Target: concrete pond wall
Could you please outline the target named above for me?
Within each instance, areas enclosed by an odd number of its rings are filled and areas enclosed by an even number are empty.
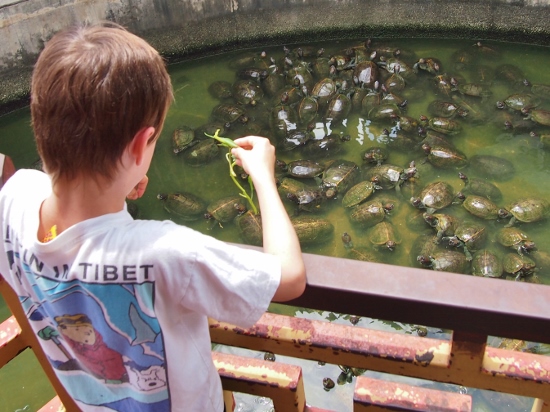
[[[146,39],[172,62],[194,56],[221,52],[228,49],[252,47],[261,44],[288,44],[297,42],[335,38],[382,37],[456,37],[533,43],[544,45],[550,44],[550,0],[0,0],[0,115],[27,104],[32,67],[45,42],[57,31],[72,24],[105,20],[115,21]]]

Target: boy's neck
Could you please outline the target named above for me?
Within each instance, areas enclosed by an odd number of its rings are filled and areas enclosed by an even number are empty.
[[[110,213],[120,212],[124,206],[125,196],[119,194],[124,192],[114,184],[109,185],[101,184],[90,179],[77,179],[69,181],[56,181],[52,188],[52,193],[43,203],[40,210],[40,223],[37,235],[40,242],[54,225],[57,225],[57,234],[82,221]]]

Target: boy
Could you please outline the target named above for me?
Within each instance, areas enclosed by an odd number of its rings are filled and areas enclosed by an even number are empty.
[[[305,271],[298,240],[277,191],[274,174],[275,150],[267,139],[254,136],[240,138],[232,154],[253,180],[261,209],[264,253],[231,246],[169,221],[134,221],[125,209],[125,197],[140,198],[147,185],[146,174],[172,98],[171,82],[161,58],[151,45],[113,24],[74,28],[58,33],[47,43],[36,64],[32,79],[31,114],[37,146],[47,174],[33,170],[19,170],[0,192],[0,221],[3,237],[0,272],[17,293],[33,327],[60,380],[82,410],[167,411],[223,411],[221,383],[211,360],[208,317],[248,327],[258,320],[272,299],[282,301],[298,297],[305,289]]]

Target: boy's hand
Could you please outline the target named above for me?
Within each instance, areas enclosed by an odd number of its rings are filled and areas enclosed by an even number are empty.
[[[148,182],[148,177],[144,176],[141,181],[137,184],[127,196],[127,199],[131,200],[135,200],[141,197],[144,193],[146,189]]]
[[[258,136],[247,136],[233,140],[240,147],[231,149],[231,154],[235,157],[237,165],[242,166],[246,173],[250,175],[253,180],[261,180],[267,178],[274,179],[275,148],[267,138]]]

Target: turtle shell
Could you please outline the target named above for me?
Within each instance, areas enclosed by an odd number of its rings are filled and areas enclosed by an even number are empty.
[[[452,203],[454,196],[453,189],[451,185],[446,182],[442,181],[436,181],[427,185],[421,192],[419,198],[422,203],[426,208],[438,210],[448,206]]]
[[[364,203],[359,205],[352,209],[350,215],[350,219],[352,222],[360,224],[367,227],[373,226],[378,223],[383,221],[387,212],[387,208],[379,201],[374,201],[372,202]]]
[[[216,119],[225,123],[232,123],[238,120],[244,123],[246,118],[245,111],[240,107],[235,104],[226,103],[222,103],[222,104],[215,106],[212,111],[212,116]]]
[[[504,246],[507,247],[513,246],[524,240],[528,240],[528,236],[520,230],[516,228],[509,227],[504,227],[499,230],[496,237],[497,241]]]
[[[541,104],[541,99],[533,94],[525,93],[517,93],[508,96],[503,102],[507,108],[518,111],[520,111],[536,107]]]
[[[466,247],[470,250],[480,249],[478,248],[483,245],[483,244],[487,238],[487,231],[485,226],[481,224],[474,222],[463,222],[457,227],[455,231],[455,235],[459,240],[463,242]]]
[[[535,244],[526,233],[519,229],[514,227],[503,227],[498,231],[496,235],[496,239],[498,243],[505,247],[509,247],[517,250],[520,255],[525,251],[531,250],[535,248]]]
[[[502,261],[504,272],[508,273],[516,277],[516,281],[522,277],[526,277],[531,275],[535,272],[536,264],[534,260],[526,256],[522,256],[514,253],[509,253],[504,256]]]
[[[372,163],[380,165],[387,159],[389,155],[389,151],[384,147],[374,146],[375,147],[370,147],[365,150],[362,155],[362,160],[368,163]]]
[[[428,162],[434,166],[444,168],[461,168],[467,165],[468,160],[465,154],[451,146],[430,146],[426,145],[423,145],[423,149],[428,152],[427,157]]]
[[[176,128],[172,134],[172,141],[173,153],[177,154],[194,145],[195,144],[199,143],[199,140],[195,139],[195,131],[187,126],[182,126],[177,128]]]
[[[476,252],[471,263],[471,269],[472,275],[477,276],[487,277],[494,278],[498,278],[502,277],[503,272],[504,268],[500,257],[493,252],[487,249],[483,249]]]
[[[467,211],[473,215],[483,219],[497,219],[499,216],[499,209],[497,205],[493,202],[485,197],[481,196],[473,195],[468,195],[464,200],[462,205]]]
[[[324,172],[324,167],[315,161],[304,159],[292,161],[287,164],[288,168],[288,174],[293,177],[298,178],[312,178],[320,175]]]
[[[215,98],[219,100],[223,100],[232,97],[232,86],[229,82],[220,80],[219,81],[215,81],[210,84],[208,88],[208,92]]]
[[[334,227],[331,222],[326,219],[307,216],[297,216],[291,218],[291,222],[295,230],[301,245],[305,245],[326,242],[333,236],[334,231]]]
[[[299,191],[305,190],[307,187],[304,182],[297,179],[288,177],[283,177],[278,183],[278,190],[282,198],[283,197],[288,197],[289,194],[293,195],[297,195]]]
[[[369,239],[376,246],[386,246],[389,250],[393,250],[396,245],[401,243],[401,237],[390,222],[383,221],[376,224],[376,225],[371,228]]]
[[[258,101],[262,100],[264,94],[263,90],[260,86],[257,81],[251,80],[237,80],[232,86],[232,90],[233,96],[237,102],[243,105],[256,105]]]
[[[214,139],[209,139],[198,142],[200,143],[193,146],[191,150],[186,151],[184,159],[187,164],[194,166],[200,166],[210,162],[218,155],[219,151],[219,147]]]
[[[459,219],[449,214],[437,213],[432,214],[425,212],[422,216],[424,221],[426,222],[436,230],[437,234],[436,236],[438,241],[444,236],[454,236],[456,230],[459,225]]]
[[[263,236],[262,229],[261,218],[259,214],[254,214],[250,209],[246,213],[239,215],[235,218],[235,222],[238,230],[240,234],[244,241],[248,244],[254,245],[261,246],[263,242]]]
[[[348,190],[345,194],[342,199],[342,205],[345,207],[352,207],[358,205],[368,199],[375,191],[379,187],[369,180],[365,180],[356,184]]]
[[[440,117],[434,117],[429,120],[429,127],[434,131],[448,135],[454,135],[460,133],[462,130],[462,125],[457,121],[452,119]]]
[[[244,213],[247,209],[246,203],[242,197],[238,195],[233,195],[235,196],[230,196],[219,199],[217,201],[213,202],[207,206],[207,217],[212,218],[219,222],[228,222],[232,220],[240,214]]]
[[[480,175],[499,181],[503,181],[511,179],[515,173],[515,167],[511,162],[503,158],[491,155],[473,155],[470,159],[469,165]]]
[[[334,161],[324,172],[322,178],[323,186],[328,189],[331,188],[336,190],[336,193],[345,193],[350,187],[354,185],[360,174],[360,168],[353,162],[345,160]]]
[[[529,118],[534,122],[538,124],[546,126],[550,126],[550,110],[536,109],[529,111]]]
[[[494,202],[499,202],[502,198],[502,194],[499,188],[490,182],[485,180],[479,179],[470,179],[460,172],[459,176],[466,184],[462,192],[468,191],[474,195],[482,196],[487,198]]]
[[[508,205],[507,209],[518,221],[528,223],[538,221],[546,217],[550,214],[550,203],[544,199],[538,198],[525,198]]]
[[[383,164],[377,165],[370,168],[365,171],[364,176],[366,180],[370,180],[377,179],[377,183],[384,189],[389,189],[393,188],[400,183],[402,175],[404,171],[402,167],[387,163]]]
[[[456,273],[467,273],[469,269],[469,262],[464,254],[460,252],[451,250],[445,250],[443,251],[438,251],[430,256],[431,268],[436,271],[440,271]]]
[[[206,210],[205,202],[199,197],[189,192],[179,192],[165,195],[160,193],[157,197],[164,202],[164,206],[165,210],[180,217],[184,220],[189,221],[197,220],[203,215]]]
[[[349,97],[342,93],[338,93],[330,99],[324,118],[326,121],[330,121],[334,124],[336,123],[340,123],[346,119],[351,110],[352,105]]]
[[[313,121],[317,114],[319,105],[317,99],[311,96],[305,96],[300,102],[298,106],[298,114],[300,119],[302,123],[306,125]]]

